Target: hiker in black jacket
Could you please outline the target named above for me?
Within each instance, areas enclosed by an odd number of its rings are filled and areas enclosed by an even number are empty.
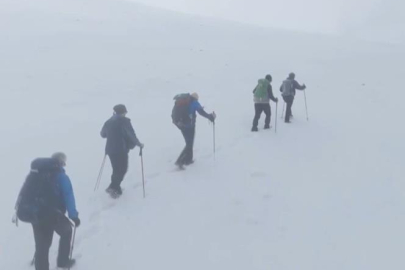
[[[288,77],[283,83],[280,88],[280,92],[282,92],[282,94],[283,98],[287,105],[285,117],[285,123],[290,123],[290,118],[292,115],[292,107],[294,99],[296,92],[296,90],[305,90],[307,85],[303,84],[302,87],[295,79],[295,75],[294,73],[290,73]]]
[[[138,146],[142,149],[144,146],[138,139],[132,126],[130,119],[126,117],[127,111],[125,105],[119,104],[114,107],[114,115],[107,121],[105,123],[101,131],[101,137],[107,139],[105,152],[109,157],[112,165],[113,171],[111,178],[111,184],[106,190],[111,196],[116,197],[122,195],[121,183],[123,180],[128,169],[128,152]]]

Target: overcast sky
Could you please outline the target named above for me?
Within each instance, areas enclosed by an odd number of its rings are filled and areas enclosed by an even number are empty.
[[[340,32],[342,28],[366,19],[369,15],[376,12],[382,2],[405,1],[405,0],[132,0],[138,2],[183,12],[211,16],[265,26],[277,27],[318,32],[326,32],[333,33]]]

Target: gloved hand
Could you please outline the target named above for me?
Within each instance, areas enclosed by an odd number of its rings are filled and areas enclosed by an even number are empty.
[[[141,148],[139,149],[142,149],[144,148],[144,144],[143,143],[139,143],[139,145],[137,145]]]
[[[209,116],[209,120],[212,122],[214,122],[216,118],[216,116],[215,112],[211,113]]]
[[[18,218],[16,213],[12,218],[12,223],[16,225],[18,228]]]
[[[303,85],[304,91],[306,89],[306,85],[304,83]]]
[[[275,102],[278,103],[278,98],[275,98]]]
[[[72,221],[74,222],[75,226],[75,227],[79,227],[81,223],[80,219],[77,217],[78,218],[73,218]]]

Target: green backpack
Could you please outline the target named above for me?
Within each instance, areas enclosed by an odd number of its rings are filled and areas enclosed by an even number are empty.
[[[260,100],[269,98],[268,97],[268,88],[270,84],[270,83],[268,80],[264,79],[260,79],[259,81],[258,79],[258,84],[256,88],[254,93],[254,97]]]

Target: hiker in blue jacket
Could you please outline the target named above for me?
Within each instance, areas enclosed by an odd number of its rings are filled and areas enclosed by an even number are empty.
[[[67,213],[70,219],[74,220],[79,217],[78,216],[78,212],[76,208],[75,198],[72,185],[70,179],[66,173],[64,167],[63,169],[62,167],[60,172],[57,176],[57,180],[60,188],[61,196],[60,206],[59,209],[64,213],[68,212]]]
[[[197,112],[202,116],[208,119],[212,122],[214,122],[216,117],[215,113],[208,114],[203,108],[199,102],[199,97],[197,93],[194,93],[190,95],[191,100],[189,104],[188,111],[188,115],[185,117],[181,117],[179,122],[174,120],[175,124],[181,131],[186,143],[186,145],[176,162],[176,164],[179,168],[183,168],[185,164],[186,165],[190,165],[194,162],[193,157],[193,149],[195,134],[196,122]]]
[[[74,223],[76,227],[80,226],[79,214],[76,208],[75,198],[71,182],[69,178],[66,174],[63,168],[66,164],[66,155],[63,153],[55,153],[52,157],[58,164],[60,168],[56,175],[56,183],[54,187],[54,194],[48,194],[49,197],[55,198],[55,204],[46,209],[46,213],[40,221],[32,224],[33,228],[36,248],[35,255],[35,270],[49,270],[49,250],[51,246],[54,232],[55,232],[60,236],[58,257],[57,260],[57,266],[61,268],[67,268],[71,267],[75,264],[75,260],[70,258],[71,243],[72,235],[72,224],[65,214],[67,212],[69,217]],[[23,187],[22,192],[26,192]]]

